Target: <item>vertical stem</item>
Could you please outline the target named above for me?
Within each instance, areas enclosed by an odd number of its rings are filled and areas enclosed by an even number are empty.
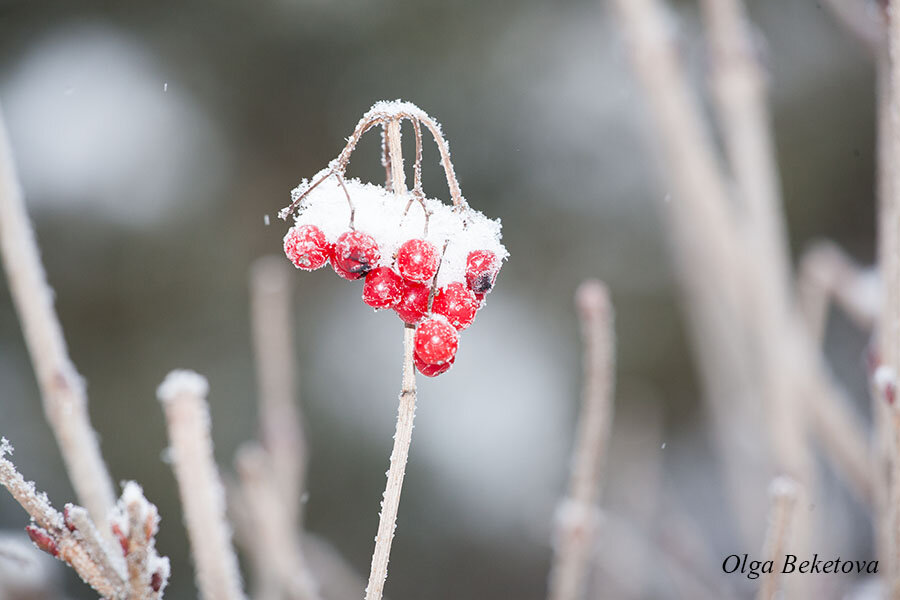
[[[414,327],[407,325],[404,330],[404,352],[402,382],[393,449],[391,455],[386,487],[383,495],[379,522],[365,599],[370,600],[381,600],[386,578],[391,546],[395,530],[401,492],[411,441],[416,404],[416,388],[413,358]],[[395,119],[388,122],[387,131],[393,191],[399,195],[406,192],[400,133],[400,121]]]
[[[251,318],[259,393],[259,417],[262,442],[269,455],[279,494],[286,511],[286,528],[293,532],[302,521],[301,498],[303,492],[307,459],[307,446],[303,428],[302,416],[295,403],[298,388],[296,375],[288,264],[280,257],[269,256],[258,260],[252,268],[251,283]]]
[[[603,467],[606,457],[613,415],[614,353],[613,310],[606,287],[600,281],[590,280],[581,284],[576,295],[576,302],[580,318],[584,345],[582,405],[577,424],[578,430],[574,448],[568,495],[558,507],[554,563],[551,571],[548,599],[553,600],[577,600],[583,597],[591,557],[596,542],[598,506]]]
[[[26,211],[21,189],[15,173],[12,151],[7,137],[2,115],[0,110],[0,250],[12,298],[17,311],[43,400],[44,412],[55,436],[71,482],[81,503],[87,508],[98,529],[111,547],[118,545],[111,533],[107,517],[115,502],[113,483],[100,452],[99,444],[90,422],[85,386],[69,356],[62,329],[53,305],[53,293],[47,282],[33,230]]]
[[[790,529],[795,516],[795,508],[797,504],[800,488],[794,480],[785,476],[780,476],[772,481],[770,488],[771,504],[768,527],[766,533],[763,551],[763,560],[779,563],[785,554],[786,547],[790,538]],[[773,600],[778,592],[780,571],[777,567],[770,573],[763,574],[760,580],[760,585],[757,595],[757,600]]]
[[[881,319],[879,326],[880,361],[896,376],[900,369],[900,229],[900,168],[895,162],[900,153],[900,19],[898,13],[898,0],[892,0],[888,6],[888,99],[887,112],[881,115],[887,119],[887,138],[881,146],[882,155],[880,163],[886,171],[881,190],[883,194],[879,209],[879,267],[884,289]],[[895,402],[889,409],[889,427],[890,458],[892,465],[890,483],[890,573],[891,581],[889,598],[900,599],[900,490],[900,438],[900,409]]]

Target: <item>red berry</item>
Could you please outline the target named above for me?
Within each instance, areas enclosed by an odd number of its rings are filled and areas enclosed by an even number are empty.
[[[417,327],[414,340],[414,353],[425,363],[431,365],[440,365],[453,359],[457,351],[459,340],[459,335],[455,328],[443,319],[432,318],[425,321]]]
[[[322,267],[328,259],[331,248],[323,232],[317,227],[312,225],[293,226],[286,234],[284,240],[284,250],[286,255],[297,268],[311,271]]]
[[[431,280],[436,273],[439,265],[439,257],[437,249],[432,243],[421,239],[411,239],[401,245],[397,253],[396,262],[398,270],[403,277],[408,280],[421,283]]]
[[[465,329],[471,324],[480,305],[475,293],[470,290],[461,282],[451,282],[436,293],[432,305],[432,312],[442,315],[458,330]]]
[[[479,250],[470,252],[467,258],[466,273],[466,280],[470,289],[477,294],[483,294],[490,291],[493,286],[497,276],[500,266],[497,256],[493,252],[486,250]]]
[[[374,237],[359,231],[349,231],[341,235],[335,243],[332,258],[332,265],[336,273],[346,279],[353,280],[361,278],[377,266],[381,255]]]
[[[404,281],[399,302],[394,307],[394,309],[401,320],[408,324],[415,324],[427,314],[430,291],[429,286],[419,283]]]
[[[373,308],[391,308],[400,301],[404,286],[402,278],[389,267],[378,267],[369,272],[366,276],[362,296],[365,303]]]
[[[424,362],[421,358],[414,354],[414,361],[416,369],[425,376],[430,377],[435,377],[449,370],[455,361],[455,356],[449,360],[449,361],[439,365],[430,365]]]

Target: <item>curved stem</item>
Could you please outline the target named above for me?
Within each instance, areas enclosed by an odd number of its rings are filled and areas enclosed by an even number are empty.
[[[414,327],[407,325],[404,330],[404,353],[402,383],[398,411],[398,415],[386,486],[382,499],[380,516],[365,599],[370,600],[381,600],[387,573],[387,569],[399,506],[400,498],[411,441],[416,404],[416,388],[413,358],[414,334]],[[386,129],[389,145],[393,188],[396,193],[405,193],[405,179],[400,141],[400,119],[394,119],[388,122]]]

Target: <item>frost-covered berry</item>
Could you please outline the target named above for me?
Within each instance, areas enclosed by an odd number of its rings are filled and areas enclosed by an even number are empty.
[[[449,370],[455,361],[455,356],[447,362],[436,365],[431,365],[424,362],[421,358],[414,354],[414,361],[416,369],[422,374],[428,377],[435,377]]]
[[[430,290],[429,286],[419,283],[404,281],[399,302],[393,308],[401,320],[408,324],[414,324],[421,320],[427,313]]]
[[[380,258],[380,252],[374,237],[359,231],[349,231],[341,235],[335,243],[332,255],[332,266],[337,273],[346,279],[353,280],[363,277],[370,271],[375,268]]]
[[[486,250],[477,250],[469,253],[466,266],[466,281],[469,288],[477,294],[483,294],[489,292],[493,286],[500,267],[497,257],[493,252]]]
[[[297,268],[308,270],[315,270],[323,266],[328,260],[331,248],[323,232],[315,225],[293,226],[284,237],[284,250],[286,255]]]
[[[462,330],[468,327],[474,319],[480,303],[474,292],[468,289],[464,283],[456,281],[449,284],[437,291],[432,304],[432,312],[442,315],[458,330]]]
[[[451,361],[455,356],[459,342],[459,335],[456,329],[443,318],[431,318],[421,323],[416,329],[414,341],[414,353],[425,363],[431,365],[439,365]]]
[[[422,283],[429,281],[433,278],[437,271],[439,263],[439,257],[437,249],[432,243],[421,239],[412,239],[403,243],[397,252],[396,261],[398,270],[403,277],[410,281]]]
[[[369,272],[366,276],[362,296],[365,303],[373,308],[391,308],[400,301],[404,286],[402,278],[389,267],[378,267]]]

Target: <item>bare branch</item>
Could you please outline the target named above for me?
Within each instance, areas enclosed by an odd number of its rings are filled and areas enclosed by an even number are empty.
[[[157,394],[164,408],[168,429],[174,469],[196,568],[196,580],[202,597],[206,600],[244,600],[237,560],[231,542],[231,531],[225,519],[224,491],[214,459],[212,442],[210,436],[210,417],[206,397],[208,386],[206,379],[191,371],[172,371],[159,387]]]
[[[112,542],[107,516],[115,501],[114,487],[100,452],[98,441],[90,423],[84,384],[69,357],[60,323],[53,306],[53,294],[47,283],[34,234],[25,208],[23,196],[15,171],[14,161],[3,118],[0,111],[0,250],[12,297],[17,311],[43,400],[44,412],[55,436],[71,482],[81,503],[87,508],[101,532]]]
[[[614,350],[613,311],[606,286],[592,279],[581,284],[576,295],[576,302],[581,322],[584,351],[583,359],[584,381],[582,404],[573,456],[568,495],[558,508],[554,564],[551,571],[549,596],[550,600],[576,600],[583,596],[590,559],[596,542],[597,525],[599,509],[598,504],[603,467],[606,457],[613,414]]]

